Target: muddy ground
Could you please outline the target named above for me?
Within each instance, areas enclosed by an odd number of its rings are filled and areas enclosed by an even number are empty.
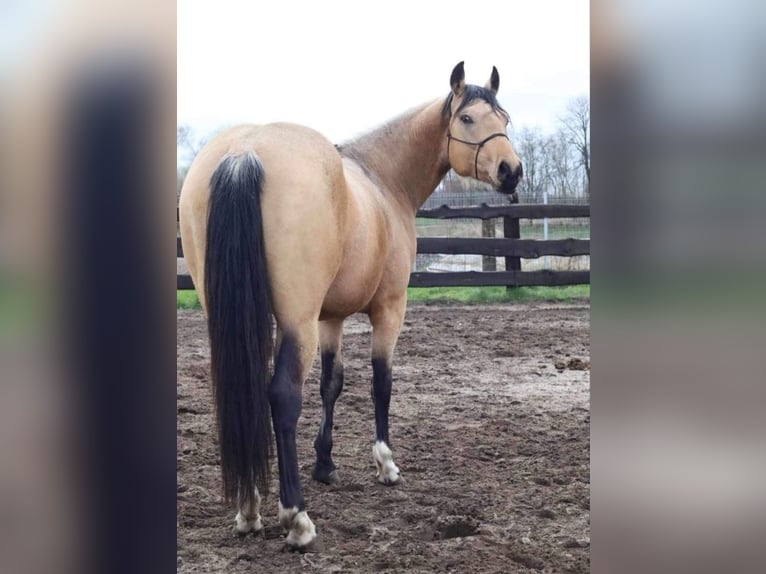
[[[297,442],[306,506],[320,536],[319,552],[303,555],[286,552],[276,521],[278,485],[275,477],[262,511],[266,533],[241,539],[233,534],[234,511],[222,505],[209,380],[209,354],[204,320],[200,311],[178,311],[178,572],[444,572],[495,573],[532,572],[578,573],[589,571],[589,307],[586,301],[572,304],[521,303],[493,306],[410,306],[397,350],[390,420],[391,447],[404,480],[402,485],[388,488],[375,482],[371,450],[374,432],[374,414],[370,398],[369,327],[365,316],[350,317],[344,333],[345,389],[336,407],[333,455],[343,483],[333,488],[310,480],[314,457],[313,442],[320,420],[318,359],[306,384]]]

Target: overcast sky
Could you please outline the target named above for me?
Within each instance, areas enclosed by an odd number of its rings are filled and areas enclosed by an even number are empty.
[[[320,1],[211,1],[185,0],[177,4],[177,123],[189,125],[199,136],[231,123],[289,121],[312,126],[337,143],[362,133],[412,107],[448,94],[450,72],[457,62],[465,60],[467,82],[484,85],[494,64],[500,72],[500,102],[510,113],[515,128],[536,125],[547,131],[553,130],[570,97],[589,94],[589,4],[587,0],[461,1],[445,0],[368,2]]]

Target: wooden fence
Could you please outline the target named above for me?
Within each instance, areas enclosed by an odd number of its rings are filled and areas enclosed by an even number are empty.
[[[468,238],[460,237],[417,237],[417,250],[418,254],[469,254],[505,258],[505,271],[411,272],[409,286],[414,287],[466,286],[530,286],[534,285],[555,286],[586,284],[590,283],[590,271],[569,271],[547,270],[521,271],[521,258],[536,258],[549,255],[566,257],[590,254],[590,239],[571,239],[537,240],[520,238],[519,219],[590,218],[590,206],[550,204],[489,206],[484,204],[472,207],[451,208],[445,205],[438,208],[421,210],[416,214],[418,218],[442,219],[469,218],[487,220],[502,218],[504,234],[503,238],[485,237]],[[177,275],[177,286],[178,290],[193,289],[193,284],[189,275]],[[177,257],[184,257],[179,237],[177,243]]]

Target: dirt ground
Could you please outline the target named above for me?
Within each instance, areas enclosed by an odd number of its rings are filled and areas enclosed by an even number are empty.
[[[336,406],[333,455],[342,483],[331,488],[310,479],[315,456],[313,444],[320,420],[319,359],[306,384],[297,444],[306,505],[319,533],[318,552],[303,555],[286,552],[276,519],[278,488],[275,463],[272,490],[262,509],[265,533],[238,538],[233,531],[234,510],[222,505],[209,376],[209,355],[204,319],[200,311],[178,311],[178,555],[177,572],[439,572],[502,573],[525,572],[576,573],[589,572],[590,537],[589,454],[589,305],[582,303],[518,303],[494,306],[410,305],[397,349],[390,419],[391,445],[404,482],[392,488],[376,483],[371,452],[374,434],[374,415],[370,395],[371,369],[369,358],[370,330],[365,315],[349,318],[344,333],[345,388]]]

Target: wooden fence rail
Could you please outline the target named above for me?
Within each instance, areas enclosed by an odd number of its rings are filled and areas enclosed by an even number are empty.
[[[551,270],[521,271],[508,271],[480,272],[479,271],[434,273],[430,272],[411,272],[409,287],[445,287],[468,286],[510,286],[514,287],[523,286],[563,286],[589,283],[589,271],[555,271]]]
[[[418,254],[472,254],[493,257],[505,257],[506,271],[432,272],[411,272],[409,286],[415,287],[464,286],[529,286],[535,285],[558,286],[590,283],[590,271],[563,271],[549,270],[521,271],[521,258],[537,258],[543,256],[569,256],[590,255],[590,239],[565,239],[543,240],[520,239],[519,219],[566,218],[590,218],[590,205],[573,205],[551,204],[489,206],[482,204],[478,206],[454,208],[445,205],[434,209],[418,210],[417,218],[442,219],[469,218],[485,220],[503,218],[504,238],[484,237],[417,237],[417,250]],[[194,289],[193,283],[189,275],[177,275],[177,290]],[[177,237],[177,257],[183,257],[181,242]]]
[[[566,256],[589,255],[589,240],[583,239],[534,240],[530,239],[496,238],[432,237],[418,237],[417,242],[417,253],[428,254],[472,254],[494,256],[512,256],[524,258],[536,258],[547,255]]]
[[[590,218],[590,206],[585,204],[574,205],[560,204],[513,204],[498,206],[489,206],[485,203],[477,206],[455,208],[445,205],[432,209],[422,209],[417,212],[417,217],[440,219],[462,218],[487,219],[501,217],[509,217],[515,219],[569,218]]]

